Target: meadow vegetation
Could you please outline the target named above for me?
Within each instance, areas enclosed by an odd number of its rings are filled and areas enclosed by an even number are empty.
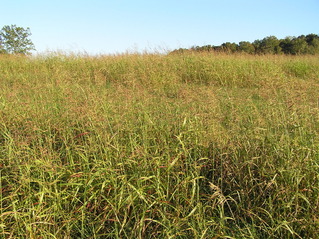
[[[319,238],[319,62],[317,56],[245,55],[190,53],[165,55],[157,54],[130,54],[100,57],[55,55],[32,57],[0,55],[0,238],[219,238]]]

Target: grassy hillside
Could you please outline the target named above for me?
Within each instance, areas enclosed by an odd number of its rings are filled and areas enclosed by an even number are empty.
[[[130,55],[99,57],[89,57],[55,56],[31,58],[7,56],[0,56],[0,236],[4,238],[318,238],[319,229],[319,57],[309,57],[184,54],[180,55]]]

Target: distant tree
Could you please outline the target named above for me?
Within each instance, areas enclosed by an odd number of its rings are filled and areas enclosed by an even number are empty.
[[[173,54],[171,55],[176,54],[180,54],[184,53],[189,52],[189,49],[183,48],[178,48],[180,49],[176,49],[170,52],[169,54]]]
[[[305,38],[307,42],[309,45],[313,44],[314,41],[319,39],[319,36],[315,34],[307,34],[309,35],[305,36]]]
[[[233,53],[237,51],[238,49],[238,45],[235,43],[225,42],[227,43],[223,43],[221,46],[223,50],[224,51],[229,53]]]
[[[262,53],[261,46],[261,40],[258,39],[256,40],[251,44],[253,45],[255,49],[255,53],[260,54]]]
[[[281,53],[280,41],[274,36],[269,36],[264,38],[260,41],[259,48],[260,53],[269,54],[277,54]]]
[[[287,37],[284,39],[280,40],[280,44],[279,44],[281,48],[283,53],[288,54],[292,54],[292,40],[295,38],[291,37]]]
[[[0,54],[4,54],[6,52],[4,48],[2,38],[0,34]]]
[[[292,54],[297,55],[302,54],[306,54],[308,51],[308,45],[306,39],[307,38],[303,35],[302,35],[297,38],[295,38],[292,40],[291,53]]]
[[[199,48],[200,51],[205,51],[209,52],[214,50],[214,47],[211,45],[205,45]]]
[[[308,34],[305,38],[308,45],[308,52],[306,53],[313,54],[319,54],[319,36],[315,34]]]
[[[206,45],[202,46],[195,46],[191,47],[192,52],[193,51],[202,52],[210,52],[218,50],[218,47],[211,45]]]
[[[308,34],[307,36],[303,35],[296,37],[287,37],[283,39],[278,39],[274,36],[270,36],[266,37],[261,40],[258,39],[251,43],[247,41],[243,41],[239,42],[239,44],[227,42],[222,44],[218,46],[210,45],[198,46],[194,46],[188,49],[179,49],[172,52],[178,52],[191,51],[200,52],[204,51],[209,52],[225,52],[230,53],[239,52],[243,52],[251,54],[295,54],[293,55],[302,54],[319,54],[319,35],[313,34]]]
[[[0,53],[15,54],[25,54],[23,55],[30,54],[30,50],[35,50],[34,44],[32,42],[29,38],[31,35],[30,29],[28,28],[25,29],[21,27],[17,27],[16,25],[12,25],[10,26],[6,25],[1,29],[0,34]]]
[[[255,53],[255,48],[253,44],[247,41],[243,41],[239,42],[238,50],[242,52],[245,52],[251,54]]]

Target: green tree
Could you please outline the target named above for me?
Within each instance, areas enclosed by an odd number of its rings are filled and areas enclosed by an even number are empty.
[[[247,41],[242,41],[240,42],[239,43],[239,48],[238,46],[239,51],[244,52],[251,54],[255,53],[255,48],[253,44]]]
[[[315,34],[308,34],[305,38],[308,45],[308,53],[313,54],[319,54],[319,36]]]
[[[280,40],[280,46],[282,50],[285,54],[292,54],[292,50],[293,52],[292,48],[293,44],[292,42],[294,38],[289,36],[290,37],[286,37],[285,39]]]
[[[292,49],[291,54],[297,55],[302,54],[306,54],[308,51],[308,45],[306,39],[307,38],[303,35],[302,35],[297,38],[294,38],[292,41]]]
[[[256,40],[252,43],[255,49],[255,53],[260,54],[262,53],[261,48],[261,40],[258,39]]]
[[[23,27],[17,27],[16,25],[12,25],[10,26],[6,25],[1,29],[0,34],[0,53],[15,54],[25,54],[23,55],[30,54],[30,50],[35,50],[34,44],[32,42],[29,38],[31,36],[31,32],[29,28],[24,29]]]
[[[233,53],[237,51],[238,47],[239,46],[235,43],[225,42],[227,43],[223,43],[221,46],[223,51],[227,52],[228,53]]]
[[[221,45],[217,46],[211,45],[199,46],[195,46],[187,50],[190,50],[198,52],[202,51],[215,52],[224,52],[228,53],[241,52],[252,54],[291,54],[295,55],[300,54],[319,54],[319,35],[313,34],[308,34],[307,36],[303,35],[296,37],[289,36],[283,39],[278,39],[274,36],[269,36],[262,39],[262,40],[258,39],[251,43],[248,41],[243,41],[239,42],[239,44],[227,42]]]
[[[270,37],[266,37],[260,41],[259,50],[261,53],[268,54],[277,54],[281,53],[280,41],[274,36],[268,36]]]
[[[4,54],[6,52],[3,46],[1,35],[0,36],[0,54]]]

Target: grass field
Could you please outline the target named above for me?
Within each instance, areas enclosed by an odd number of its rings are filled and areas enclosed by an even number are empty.
[[[319,238],[319,56],[264,56],[197,54],[172,55],[134,54],[100,57],[56,55],[31,58],[0,55],[0,238],[197,238]]]

